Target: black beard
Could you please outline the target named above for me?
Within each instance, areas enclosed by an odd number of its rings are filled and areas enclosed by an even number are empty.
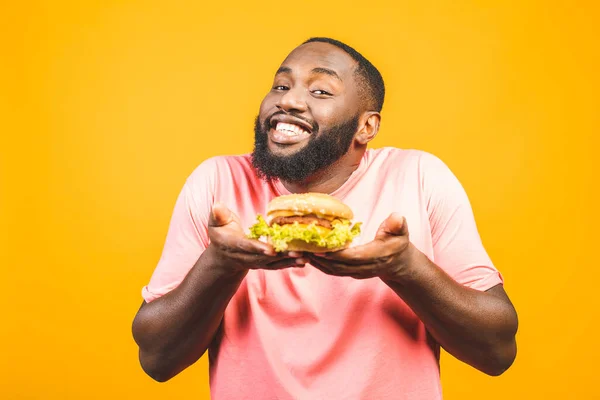
[[[332,165],[348,152],[352,144],[358,125],[358,115],[317,135],[318,130],[314,130],[306,146],[289,156],[278,156],[273,154],[268,147],[268,132],[270,128],[270,118],[267,118],[261,127],[258,116],[255,121],[255,144],[252,156],[252,163],[259,177],[268,181],[276,179],[291,182],[302,182],[312,175],[321,170]]]

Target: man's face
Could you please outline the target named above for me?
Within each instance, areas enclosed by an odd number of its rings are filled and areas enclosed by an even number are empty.
[[[303,45],[295,49],[284,61],[276,74],[272,88],[261,104],[260,112],[255,122],[255,147],[252,158],[254,166],[264,178],[277,178],[288,181],[301,181],[338,160],[351,148],[358,124],[360,102],[354,72],[357,63],[342,50],[330,44],[317,42]]]

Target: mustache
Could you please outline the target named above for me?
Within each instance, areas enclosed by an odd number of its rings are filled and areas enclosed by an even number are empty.
[[[264,125],[266,129],[265,130],[269,129],[271,125],[271,119],[276,116],[280,115],[284,115],[293,117],[301,120],[305,122],[310,125],[313,133],[314,133],[318,132],[319,128],[319,126],[317,122],[313,121],[311,121],[293,112],[288,112],[281,110],[279,110],[270,115],[265,121]]]

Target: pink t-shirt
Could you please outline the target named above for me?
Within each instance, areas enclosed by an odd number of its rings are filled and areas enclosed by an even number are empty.
[[[378,278],[359,280],[329,276],[311,266],[274,271],[250,270],[225,311],[221,337],[209,350],[211,395],[214,400],[232,399],[265,400],[441,399],[439,346],[428,334],[423,324],[397,294]],[[357,169],[344,185],[331,194],[349,205],[355,213],[354,220],[363,222],[362,233],[352,245],[365,243],[373,239],[378,226],[394,211],[406,216],[412,243],[459,283],[478,290],[485,290],[502,282],[501,274],[496,270],[481,243],[469,201],[460,183],[444,163],[434,156],[423,151],[383,148],[367,150]],[[251,165],[250,155],[217,157],[204,161],[188,178],[177,200],[161,259],[148,285],[143,288],[143,298],[149,302],[177,287],[208,245],[207,223],[212,204],[216,201],[222,202],[239,216],[246,230],[254,223],[257,214],[264,214],[268,202],[276,196],[289,193],[280,182],[267,183],[257,178]]]

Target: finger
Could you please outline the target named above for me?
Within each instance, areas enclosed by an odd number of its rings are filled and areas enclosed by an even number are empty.
[[[221,227],[227,225],[233,221],[233,213],[224,205],[220,203],[215,203],[212,209],[210,214],[208,226],[211,227]]]
[[[331,263],[335,261],[347,265],[363,265],[371,262],[381,254],[381,244],[374,244],[371,242],[367,244],[339,251],[312,255],[315,257],[325,260],[329,263]]]
[[[363,268],[350,267],[343,265],[325,263],[321,263],[313,260],[311,260],[311,265],[325,273],[329,275],[341,277],[350,277],[356,279],[365,279],[374,277],[374,275],[369,269]]]
[[[262,269],[275,270],[294,267],[304,267],[307,262],[307,260],[300,258],[295,259],[291,258],[286,258],[288,259],[284,259],[268,263],[251,268],[254,269]]]
[[[240,253],[247,253],[264,255],[274,257],[278,255],[270,244],[262,242],[258,240],[253,239],[249,239],[243,235],[237,237],[234,247],[235,250]]]
[[[340,263],[335,262],[331,260],[326,260],[315,257],[310,257],[311,264],[327,273],[335,275],[345,275],[349,273],[356,272],[356,267],[352,267],[348,265]]]
[[[272,263],[283,261],[293,262],[293,259],[285,258],[278,256],[271,256],[265,255],[261,253],[230,253],[229,257],[237,262],[246,266],[247,268],[256,269],[266,265]]]
[[[375,239],[368,243],[343,250],[334,252],[326,253],[319,256],[322,258],[350,265],[363,265],[374,264],[393,255],[407,245],[408,238],[404,236],[395,236],[384,239]]]
[[[389,236],[404,236],[408,235],[408,229],[405,217],[402,216],[398,213],[394,212],[381,224],[376,233],[375,238],[383,238]]]

